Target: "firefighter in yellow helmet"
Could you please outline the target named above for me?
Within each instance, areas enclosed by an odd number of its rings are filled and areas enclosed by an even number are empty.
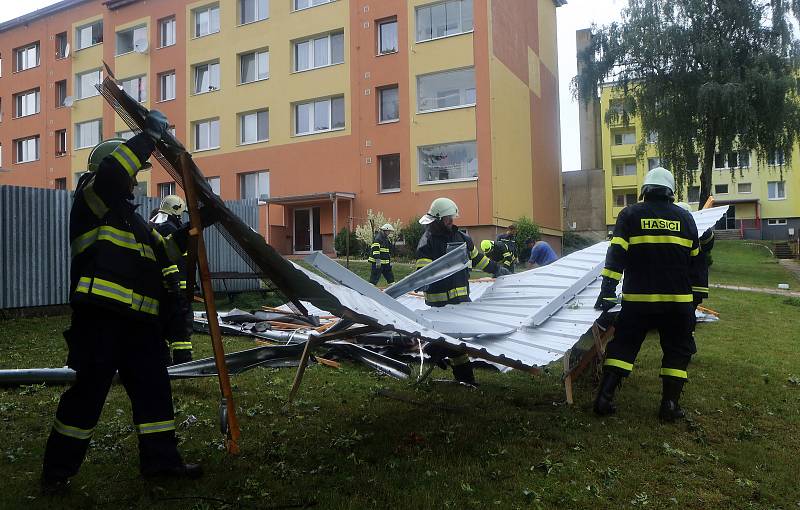
[[[376,233],[370,248],[370,255],[368,260],[371,264],[371,272],[369,281],[372,285],[376,285],[382,274],[389,285],[395,281],[391,263],[391,253],[393,246],[390,237],[396,230],[391,224],[387,223],[380,227],[380,230]]]
[[[465,244],[474,269],[482,270],[491,273],[496,277],[511,274],[508,270],[491,260],[475,246],[471,238],[466,234],[460,231],[453,221],[459,214],[458,207],[452,199],[442,197],[434,200],[428,211],[419,221],[426,229],[419,242],[416,253],[417,259],[416,268],[419,269],[444,255],[452,248]],[[469,271],[465,269],[429,285],[425,291],[425,301],[428,306],[437,307],[469,301]],[[471,384],[475,383],[474,376],[468,356],[451,349],[430,344],[428,351],[434,358],[450,358],[455,378],[459,381]]]
[[[167,476],[195,478],[202,474],[201,466],[184,463],[178,451],[170,383],[165,362],[165,348],[160,331],[159,298],[163,285],[162,270],[181,258],[186,246],[188,226],[164,238],[136,212],[136,206],[130,201],[138,172],[144,168],[157,140],[166,132],[168,124],[164,115],[154,110],[148,114],[144,132],[128,140],[114,139],[103,141],[91,151],[88,166],[89,170],[78,182],[70,215],[69,230],[71,249],[70,300],[72,311],[71,325],[64,334],[69,350],[67,364],[76,371],[76,382],[62,394],[45,450],[41,482],[44,493],[61,493],[68,489],[70,478],[76,474],[84,459],[114,375],[118,373],[131,401],[133,423],[139,439],[139,465],[142,476],[160,478]],[[204,224],[213,223],[213,213],[203,212]]]
[[[481,250],[492,260],[506,268],[508,270],[513,273],[515,256],[515,250],[510,244],[510,242],[503,239],[499,239],[495,241],[487,240],[481,241]]]
[[[161,311],[162,322],[165,338],[172,353],[172,364],[179,364],[192,361],[192,346],[191,337],[193,326],[193,314],[190,303],[186,295],[187,283],[187,268],[186,255],[185,251],[180,260],[164,269],[163,274],[167,284],[166,292],[163,293],[164,302]],[[150,221],[151,225],[163,236],[169,236],[183,227],[182,216],[186,209],[186,205],[182,198],[176,195],[167,195],[162,201],[157,213]]]

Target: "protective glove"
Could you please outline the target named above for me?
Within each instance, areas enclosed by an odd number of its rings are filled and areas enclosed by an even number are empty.
[[[498,265],[494,275],[495,278],[512,274],[508,269],[500,265]]]
[[[155,142],[159,141],[167,131],[169,126],[168,121],[165,115],[157,110],[151,110],[148,114],[145,119],[144,132]]]
[[[616,291],[617,281],[605,276],[604,275],[600,294],[594,306],[595,309],[604,311],[605,312],[617,305]]]
[[[210,207],[206,206],[199,209],[199,213],[202,227],[205,228],[209,227],[216,223],[219,219],[219,215],[215,208]]]

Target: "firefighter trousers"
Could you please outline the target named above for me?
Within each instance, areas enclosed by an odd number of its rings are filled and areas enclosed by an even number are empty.
[[[392,284],[395,280],[391,264],[386,264],[376,263],[372,265],[371,272],[369,281],[372,285],[376,285],[380,278],[382,274],[388,284]]]
[[[177,448],[171,388],[165,362],[165,346],[157,323],[146,323],[100,311],[91,313],[74,311],[70,328],[64,334],[69,347],[68,365],[76,371],[76,381],[61,397],[46,446],[43,465],[43,476],[54,478],[66,478],[76,474],[85,457],[88,446],[104,405],[113,378],[117,371],[131,402],[134,426],[138,436],[141,473],[156,472],[183,464]]]
[[[661,349],[663,354],[660,375],[684,380],[688,379],[687,368],[692,356],[697,351],[693,336],[694,312],[690,304],[683,306],[677,304],[673,309],[664,312],[650,313],[643,312],[640,307],[633,307],[624,303],[616,323],[614,337],[607,347],[604,368],[614,370],[624,376],[628,376],[633,369],[633,365],[648,331],[655,329],[659,331]]]

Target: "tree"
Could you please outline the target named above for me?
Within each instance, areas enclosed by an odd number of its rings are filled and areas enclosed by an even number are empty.
[[[579,57],[582,71],[573,81],[573,93],[584,102],[597,100],[599,86],[611,80],[620,93],[618,107],[609,109],[605,121],[609,123],[622,121],[626,126],[633,116],[639,119],[643,133],[657,134],[656,147],[664,164],[674,172],[680,195],[685,184],[695,182],[695,169],[700,168],[700,203],[704,204],[711,193],[711,180],[715,154],[729,155],[739,165],[737,153],[755,151],[759,166],[781,150],[786,164],[791,162],[792,149],[800,131],[800,105],[796,78],[800,45],[793,32],[793,23],[800,22],[800,0],[629,0],[629,6],[622,10],[622,21],[597,29],[590,45]],[[640,158],[644,153],[647,136],[642,136],[637,151]]]
[[[370,208],[367,213],[367,217],[366,221],[355,228],[355,236],[367,246],[371,245],[376,232],[382,226],[387,223],[391,224],[396,230],[389,235],[389,239],[392,244],[396,243],[396,238],[400,231],[402,226],[402,220],[392,220],[379,211],[375,212]]]

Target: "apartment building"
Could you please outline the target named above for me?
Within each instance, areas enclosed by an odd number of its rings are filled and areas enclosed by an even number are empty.
[[[744,152],[716,153],[713,166],[712,191],[716,205],[729,205],[728,212],[715,228],[719,230],[730,230],[740,238],[778,240],[796,237],[800,229],[800,180],[796,166],[800,160],[800,151],[795,147],[791,165],[786,165],[784,154],[772,154],[766,161],[758,162],[754,153]],[[603,121],[601,139],[605,178],[606,224],[613,225],[619,212],[626,206],[636,202],[646,171],[660,165],[654,136],[643,132],[635,120],[625,127],[621,122],[609,125]],[[610,108],[620,108],[621,104],[616,98],[613,85],[602,89],[600,109],[602,120]],[[683,191],[683,198],[695,209],[699,207],[700,188],[698,171],[693,185],[688,185]],[[643,158],[636,158],[637,146],[642,137],[647,137],[647,148]]]
[[[261,229],[268,241],[286,254],[332,249],[334,232],[363,220],[369,208],[406,221],[423,214],[434,197],[454,198],[462,210],[458,223],[477,239],[489,237],[520,216],[529,216],[541,226],[544,236],[559,247],[562,227],[556,16],[561,0],[66,0],[0,25],[0,184],[72,189],[86,166],[89,151],[100,139],[133,135],[94,88],[104,77],[104,61],[128,93],[147,106],[164,112],[212,186],[225,199],[256,198],[262,201]],[[153,170],[140,173],[138,193],[161,196],[180,191],[167,173],[155,163]]]

